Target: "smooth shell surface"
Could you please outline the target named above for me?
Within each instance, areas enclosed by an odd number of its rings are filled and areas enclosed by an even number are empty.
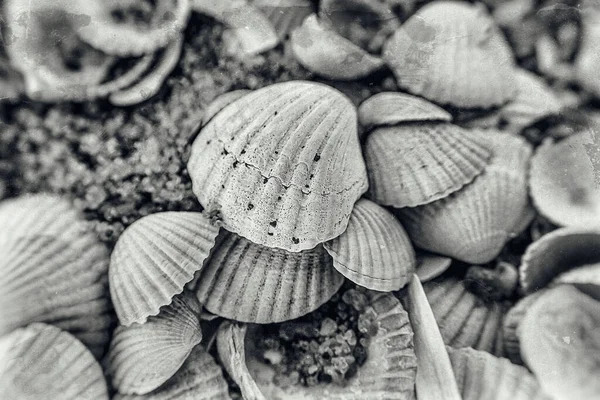
[[[504,318],[502,326],[502,334],[504,342],[504,348],[506,357],[516,364],[524,364],[521,356],[520,343],[519,337],[517,332],[526,312],[537,299],[545,290],[539,290],[522,298],[513,306],[508,310]]]
[[[443,274],[452,264],[452,260],[451,258],[423,251],[416,251],[416,260],[417,264],[416,273],[422,283],[426,282],[436,278]]]
[[[201,269],[204,261],[209,255],[210,250],[214,245],[219,231],[204,214],[192,212],[162,212],[143,217],[126,229],[120,237],[112,253],[109,271],[110,289],[116,312],[122,325],[128,326],[135,322],[142,323],[150,316],[158,314],[160,307],[170,304],[173,297],[182,292],[185,285],[193,279],[195,272]]]
[[[514,75],[514,61],[510,48],[482,4],[476,6],[465,2],[437,1],[422,7],[401,26],[385,44],[383,54],[384,59],[396,76],[399,86],[412,93],[421,95],[430,100],[463,108],[486,108],[503,104],[514,96],[517,87]]]
[[[595,263],[575,268],[563,273],[555,278],[552,283],[552,287],[558,284],[569,284],[574,286],[583,292],[600,301],[600,263]]]
[[[398,207],[413,207],[433,202],[443,198],[460,189],[482,173],[491,155],[490,150],[472,137],[468,132],[457,126],[449,123],[424,123],[414,122],[391,127],[379,127],[369,135],[365,144],[364,152],[369,178],[369,195],[372,200],[380,204]]]
[[[70,334],[52,326],[41,323],[33,323],[27,327],[18,329],[0,339],[0,399],[37,400],[54,399],[61,400],[109,400],[108,391],[101,367],[87,348]]]
[[[193,145],[188,170],[192,179],[194,192],[204,207],[210,211],[220,211],[224,228],[241,235],[256,243],[295,252],[312,248],[321,243],[338,236],[345,231],[354,203],[367,189],[367,176],[358,141],[355,109],[347,97],[334,89],[321,84],[299,81],[294,81],[272,85],[255,91],[226,107],[200,132]]]
[[[369,289],[383,291],[399,290],[408,282],[414,271],[416,262],[414,250],[406,232],[397,219],[385,209],[366,199],[360,199],[355,205],[346,232],[331,241],[324,244],[325,248],[333,258],[333,265],[342,275],[356,283]]]
[[[281,41],[295,29],[300,26],[306,17],[314,13],[315,7],[312,1],[308,0],[254,0],[253,3],[271,22]]]

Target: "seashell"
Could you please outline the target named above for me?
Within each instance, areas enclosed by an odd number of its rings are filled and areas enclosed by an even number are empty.
[[[341,93],[325,85],[301,81],[293,81],[273,85],[254,91],[224,109],[200,132],[193,145],[188,167],[195,194],[206,209],[220,211],[223,227],[261,245],[295,251],[305,250],[338,236],[345,231],[353,205],[367,189],[367,177],[358,140],[354,107]]]
[[[431,103],[419,97],[397,92],[382,92],[370,97],[360,104],[358,111],[359,122],[365,129],[369,129],[379,126],[390,126],[405,122],[413,122],[422,121],[426,122],[437,121],[450,122],[452,119],[452,115],[442,108]]]
[[[325,78],[335,80],[354,80],[365,77],[382,68],[384,64],[380,58],[372,55],[334,31],[332,26],[317,18],[316,13],[306,17],[301,26],[293,31],[290,38],[291,48],[295,58],[300,64],[310,71]]]
[[[493,260],[500,252],[522,218],[527,212],[528,202],[526,172],[532,147],[522,138],[507,133],[495,132],[488,132],[478,137],[490,146],[494,156],[484,172],[468,186],[444,199],[425,205],[414,208],[404,208],[395,211],[409,234],[410,238],[417,247],[461,260],[472,264],[482,264]]]
[[[513,97],[517,88],[514,73],[514,60],[509,46],[483,5],[472,5],[464,2],[444,1],[436,1],[421,8],[400,27],[384,45],[383,58],[394,73],[400,87],[441,104],[448,104],[463,108],[488,108],[503,104]]]
[[[301,25],[304,19],[315,11],[315,5],[309,0],[254,0],[253,5],[259,9],[271,22],[280,40],[284,40],[293,30]]]
[[[487,147],[481,144],[479,140],[475,140],[465,131],[457,126],[447,123],[406,123],[398,126],[378,128],[369,135],[365,144],[364,153],[370,183],[369,195],[376,203],[398,207],[412,207],[429,203],[443,198],[460,189],[482,173],[487,164],[491,154]]]
[[[110,339],[110,332],[113,319],[107,279],[109,254],[107,250],[98,240],[72,205],[59,197],[48,195],[33,195],[0,202],[0,252],[2,256],[0,262],[0,335],[8,333],[19,327],[35,322],[53,324],[77,337],[98,357],[102,355]]]
[[[575,134],[557,143],[546,141],[538,148],[531,162],[530,180],[531,194],[534,205],[540,213],[559,226],[579,225],[587,226],[600,224],[600,191],[594,179],[594,166],[583,142],[587,137],[583,134]]]
[[[598,38],[600,37],[600,29],[598,26],[598,14],[597,10],[594,11],[581,9],[581,14],[583,21],[581,40],[574,64],[574,77],[582,87],[596,95],[600,94],[600,78],[596,67],[599,61],[597,49]],[[588,2],[591,4],[594,2]]]
[[[209,122],[224,108],[230,104],[234,102],[240,98],[251,92],[251,90],[241,89],[237,90],[231,91],[218,96],[205,108],[204,113],[202,124],[205,125]]]
[[[98,400],[109,400],[107,387],[101,367],[86,347],[70,334],[55,327],[41,323],[33,323],[26,327],[18,329],[0,339],[0,398],[5,399],[34,400],[50,399],[73,400],[83,399]]]
[[[597,333],[600,326],[600,303],[569,285],[561,285],[544,292],[527,311],[518,332],[523,358],[540,382],[540,386],[556,400],[600,398],[600,382],[596,378],[599,372],[598,359],[599,338]]]
[[[561,274],[552,281],[552,286],[560,284],[569,284],[575,287],[581,291],[596,299],[600,299],[600,263],[594,263],[596,264],[585,265],[572,269]]]
[[[440,276],[451,266],[452,262],[451,258],[423,251],[416,251],[416,273],[420,281],[424,283]]]
[[[109,272],[110,290],[117,315],[121,324],[127,326],[135,322],[143,324],[149,316],[158,315],[160,307],[170,304],[173,296],[182,292],[185,284],[192,280],[195,272],[201,269],[204,261],[209,255],[210,250],[215,244],[218,230],[204,214],[192,212],[161,212],[144,217],[135,222],[125,230],[118,240],[112,253]]]
[[[212,357],[205,349],[198,345],[192,351],[190,355],[177,373],[158,389],[150,393],[143,395],[125,395],[117,394],[113,400],[231,400],[228,391],[228,386],[221,368]]]
[[[372,290],[385,291],[399,290],[408,282],[415,268],[416,263],[414,250],[406,232],[394,216],[385,209],[366,199],[360,199],[354,206],[346,232],[331,241],[322,245],[333,258],[333,266],[344,276],[357,284]]]
[[[529,246],[523,256],[520,268],[520,283],[525,293],[531,293],[544,287],[560,274],[573,268],[581,266],[600,262],[600,227],[567,227],[555,230],[543,236]]]
[[[260,361],[254,350],[254,338],[260,334],[260,326],[246,325],[224,322],[221,326],[217,338],[217,348],[223,365],[233,379],[240,387],[243,397],[259,400],[272,399],[313,399],[350,400],[384,398],[413,399],[416,370],[416,360],[413,348],[412,331],[407,314],[397,299],[390,293],[369,292],[370,306],[366,310],[373,310],[377,316],[375,320],[378,330],[376,334],[369,339],[368,350],[369,357],[344,387],[328,384],[310,387],[292,385],[285,387],[276,385],[272,380],[273,371],[270,366]]]
[[[223,240],[216,245],[206,263],[198,281],[197,297],[207,310],[222,317],[242,322],[265,323],[280,322],[297,318],[317,309],[337,292],[343,283],[343,276],[334,269],[332,260],[321,244],[310,250],[294,253],[259,245],[235,234],[225,233]]]
[[[115,331],[108,357],[108,373],[112,378],[113,385],[121,394],[146,394],[156,389],[172,377],[183,364],[194,348],[202,339],[199,317],[200,306],[194,296],[186,293],[174,298],[171,304],[163,307],[157,316],[151,316],[144,324],[134,324],[129,327],[119,326]]]
[[[447,348],[452,365],[463,400],[477,400],[481,399],[492,400],[552,400],[549,396],[544,392],[535,378],[526,368],[516,365],[503,358],[499,358],[485,352],[469,348],[457,349]]]
[[[506,357],[516,364],[524,364],[521,355],[519,336],[518,337],[517,331],[527,311],[532,305],[546,289],[543,289],[532,293],[522,298],[513,306],[509,309],[504,318],[502,326],[502,334],[504,341],[504,348]]]

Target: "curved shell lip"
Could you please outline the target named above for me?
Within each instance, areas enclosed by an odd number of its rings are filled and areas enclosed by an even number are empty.
[[[445,273],[451,265],[453,261],[452,258],[424,251],[416,251],[416,274],[421,282],[425,283],[438,277]]]

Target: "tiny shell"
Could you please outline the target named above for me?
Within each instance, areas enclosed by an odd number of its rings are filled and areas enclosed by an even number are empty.
[[[517,332],[526,312],[537,299],[545,290],[539,290],[520,299],[514,306],[509,309],[504,318],[502,329],[503,334],[505,355],[515,364],[524,364],[524,363],[521,357],[520,342]]]
[[[161,212],[141,218],[125,230],[117,242],[111,257],[109,272],[110,290],[117,315],[122,325],[128,326],[135,322],[142,323],[150,316],[158,314],[160,307],[170,304],[173,296],[182,292],[185,284],[192,280],[196,271],[200,270],[216,240],[219,231],[204,214],[191,212]]]
[[[241,322],[270,323],[294,319],[313,311],[332,297],[339,289],[345,280],[333,267],[333,261],[321,244],[310,250],[294,253],[279,249],[274,249],[259,245],[235,234],[223,232],[223,238],[215,247],[205,265],[198,281],[197,294],[200,301],[208,311],[223,317]]]
[[[510,48],[482,4],[472,5],[465,2],[437,1],[422,7],[399,28],[384,46],[383,57],[397,78],[399,86],[441,104],[449,104],[463,108],[487,108],[503,104],[514,96],[517,87],[514,75],[514,61]]]
[[[250,90],[240,89],[228,92],[216,97],[205,109],[202,124],[205,125],[209,122],[224,108],[252,91]]]
[[[416,251],[416,261],[417,263],[416,272],[421,282],[425,283],[440,276],[451,266],[452,262],[451,258],[423,251]]]
[[[253,5],[259,9],[271,22],[280,40],[284,40],[293,30],[301,25],[304,19],[315,11],[315,6],[312,1],[308,0],[254,0]]]
[[[55,327],[41,323],[33,323],[27,327],[18,329],[0,339],[0,399],[33,400],[55,399],[66,400],[109,400],[108,391],[101,367],[86,347],[71,335]]]
[[[188,167],[193,184],[193,189],[201,204],[209,211],[220,211],[224,228],[241,235],[259,244],[295,252],[312,248],[319,244],[338,236],[345,231],[353,205],[367,189],[367,176],[358,141],[356,111],[349,99],[335,89],[325,85],[302,81],[292,81],[272,85],[252,92],[223,109],[200,132],[193,145]]]
[[[397,126],[378,128],[369,135],[365,144],[364,153],[370,183],[369,195],[372,200],[380,204],[398,207],[412,207],[430,203],[443,198],[460,189],[482,173],[491,155],[490,150],[458,126],[448,123],[405,123]]]
[[[163,307],[158,315],[151,317],[143,324],[133,324],[129,327],[120,326],[115,331],[108,356],[108,373],[112,378],[112,383],[121,394],[146,394],[156,389],[172,377],[183,364],[195,346],[200,343],[202,336],[197,312],[200,308],[195,297],[184,292],[182,295],[175,297],[170,305]]]

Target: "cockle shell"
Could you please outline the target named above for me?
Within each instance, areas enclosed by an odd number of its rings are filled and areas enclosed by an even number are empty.
[[[162,308],[159,314],[148,318],[147,322],[140,324],[133,324],[129,327],[119,326],[115,331],[108,356],[108,373],[112,378],[112,383],[121,394],[146,394],[156,389],[173,376],[190,354],[192,350],[202,339],[199,317],[200,307],[194,295],[185,292],[181,295],[176,296],[171,304]]]
[[[259,9],[271,22],[280,40],[284,40],[293,30],[301,25],[304,19],[315,11],[315,6],[313,2],[309,0],[253,0],[253,5]]]
[[[33,195],[0,202],[0,251],[1,255],[0,264],[0,335],[34,322],[53,324],[73,334],[87,346],[98,358],[103,354],[110,338],[109,332],[114,321],[108,286],[108,251],[98,240],[72,205],[59,197],[50,195]]]
[[[116,312],[122,325],[128,326],[135,322],[142,323],[150,316],[157,315],[161,306],[170,304],[173,296],[182,292],[186,284],[192,280],[196,271],[200,270],[216,240],[218,229],[205,214],[192,212],[162,212],[143,217],[127,228],[119,238],[112,253],[109,271],[110,289]]]
[[[372,200],[380,204],[398,207],[413,207],[439,200],[460,189],[482,173],[491,155],[490,150],[478,140],[474,140],[465,130],[449,123],[417,123],[404,123],[393,127],[379,127],[369,135],[365,144],[364,152],[370,184],[369,195]]]
[[[220,211],[224,228],[241,235],[256,243],[295,252],[312,248],[318,244],[338,236],[345,231],[354,203],[367,190],[367,176],[358,141],[355,108],[346,97],[334,89],[321,84],[302,81],[293,81],[273,85],[254,91],[226,107],[203,128],[193,144],[188,170],[192,179],[194,192],[204,207],[210,211]]]
[[[421,282],[425,283],[440,276],[451,266],[452,262],[451,258],[423,251],[416,251],[416,261],[417,263],[416,272]]]
[[[518,332],[521,345],[521,353],[524,360],[537,377],[542,388],[556,400],[579,399],[594,399],[600,397],[600,382],[597,378],[599,372],[600,337],[597,332],[600,328],[600,303],[569,285],[561,285],[544,292],[527,311]]]
[[[33,400],[55,399],[66,400],[109,400],[108,391],[101,367],[86,347],[70,334],[55,327],[41,323],[34,323],[26,327],[18,329],[0,339],[0,399]]]
[[[280,322],[297,318],[317,309],[337,292],[345,280],[333,267],[333,260],[321,245],[309,250],[293,253],[278,249],[274,249],[259,245],[235,234],[223,232],[223,238],[214,248],[202,271],[197,284],[197,297],[208,311],[226,318],[242,322],[265,323]]]
[[[398,85],[412,93],[421,95],[432,101],[464,108],[487,108],[503,104],[514,96],[517,87],[514,75],[514,61],[510,48],[492,19],[487,13],[484,6],[455,1],[436,1],[422,7],[402,25],[384,45],[383,57],[394,73],[398,81]]]
[[[222,109],[244,96],[251,92],[251,90],[244,89],[241,89],[228,92],[218,96],[205,108],[203,118],[202,125],[205,125],[213,119]]]
[[[517,332],[526,312],[542,293],[546,290],[542,289],[532,293],[522,298],[513,306],[509,309],[504,318],[502,326],[502,334],[504,341],[504,348],[506,357],[516,364],[524,364],[524,363],[521,357],[520,342]]]
[[[222,324],[217,337],[217,348],[224,367],[239,386],[244,397],[257,400],[276,399],[280,400],[291,399],[315,400],[324,398],[333,400],[396,399],[414,399],[414,387],[416,371],[416,362],[412,339],[413,334],[407,314],[397,299],[390,293],[368,292],[370,300],[368,310],[373,310],[377,315],[375,321],[379,331],[369,339],[367,360],[349,380],[345,387],[328,384],[311,387],[297,386],[279,387],[272,380],[272,371],[270,366],[261,362],[253,352],[254,336],[260,334],[260,327],[226,322]]]
[[[470,184],[461,190],[441,200],[414,208],[405,208],[394,211],[402,222],[414,244],[418,247],[467,262],[477,264],[489,262],[497,256],[520,222],[521,218],[528,213],[528,200],[526,176],[531,147],[523,138],[506,133],[491,131],[479,135],[482,140],[489,145],[494,155],[486,170]]]
[[[416,261],[413,247],[404,229],[396,218],[385,209],[366,199],[360,199],[355,205],[350,218],[347,230],[340,236],[322,245],[333,258],[333,266],[344,276],[357,284],[373,290],[384,291],[400,290],[409,280],[415,268]]]

